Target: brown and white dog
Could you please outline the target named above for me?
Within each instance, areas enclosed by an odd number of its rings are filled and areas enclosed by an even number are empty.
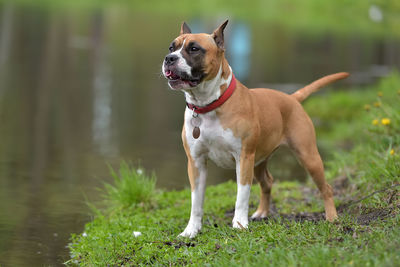
[[[191,195],[192,205],[189,223],[180,236],[193,238],[201,229],[207,170],[207,160],[211,158],[219,167],[236,169],[237,179],[237,196],[233,221],[233,228],[248,228],[248,206],[251,184],[255,176],[261,188],[260,202],[258,208],[251,218],[263,218],[268,216],[271,187],[274,179],[267,169],[267,163],[271,153],[281,145],[288,145],[316,183],[324,201],[326,219],[332,222],[337,216],[331,186],[325,181],[323,164],[317,148],[315,132],[312,122],[300,103],[312,93],[330,83],[347,77],[349,73],[338,73],[324,77],[290,95],[270,89],[248,89],[235,79],[232,70],[224,56],[224,30],[228,22],[226,21],[211,34],[192,34],[186,23],[182,24],[180,34],[170,45],[168,54],[163,62],[162,71],[172,89],[183,91],[187,102],[182,133],[183,144],[188,160],[188,174],[191,186]]]

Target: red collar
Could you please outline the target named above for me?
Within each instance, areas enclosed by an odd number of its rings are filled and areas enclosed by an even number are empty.
[[[232,72],[232,78],[229,86],[221,96],[217,99],[209,104],[205,106],[200,107],[189,103],[186,103],[188,108],[194,111],[195,113],[200,114],[206,113],[211,111],[219,107],[226,102],[233,93],[236,87],[236,80]]]

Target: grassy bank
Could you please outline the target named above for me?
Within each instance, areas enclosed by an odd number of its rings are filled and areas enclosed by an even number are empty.
[[[272,191],[273,202],[271,215],[267,220],[251,222],[248,230],[235,230],[230,227],[233,214],[236,186],[232,181],[207,188],[202,233],[192,240],[176,237],[186,226],[190,212],[190,190],[166,192],[154,189],[154,179],[147,179],[147,174],[123,163],[119,172],[113,172],[116,185],[107,185],[105,190],[106,208],[101,210],[93,208],[95,214],[93,221],[87,224],[83,234],[72,234],[70,265],[96,266],[113,265],[181,265],[185,264],[223,266],[232,265],[313,266],[396,266],[400,261],[400,197],[399,193],[400,159],[400,75],[394,74],[370,88],[329,93],[313,97],[304,105],[317,125],[319,139],[332,149],[331,160],[327,163],[327,177],[334,188],[340,219],[334,223],[328,223],[323,220],[322,203],[312,182],[301,184],[297,182],[279,182],[278,176]],[[253,185],[250,203],[250,212],[255,211],[258,201],[258,185]]]

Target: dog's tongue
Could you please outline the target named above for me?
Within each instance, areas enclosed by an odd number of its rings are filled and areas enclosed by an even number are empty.
[[[196,86],[198,83],[195,81],[188,81],[188,82],[192,88],[193,87]]]
[[[170,70],[169,70],[165,71],[165,73],[166,77],[172,79],[176,79],[180,78],[180,77]]]

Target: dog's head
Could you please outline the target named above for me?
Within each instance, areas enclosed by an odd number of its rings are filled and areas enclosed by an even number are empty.
[[[186,23],[184,22],[181,27],[180,35],[172,41],[169,47],[169,53],[165,58],[162,67],[163,74],[168,80],[169,86],[173,89],[190,89],[195,88],[204,81],[211,80],[217,75],[224,57],[224,30],[228,22],[228,20],[221,25],[211,34],[199,33],[201,34],[192,34],[190,29]]]

